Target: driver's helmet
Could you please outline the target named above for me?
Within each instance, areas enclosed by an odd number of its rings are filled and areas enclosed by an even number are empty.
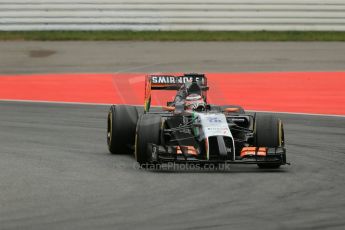
[[[187,110],[195,110],[200,111],[205,110],[206,104],[205,102],[201,96],[197,94],[191,94],[187,96],[185,100],[185,106]]]

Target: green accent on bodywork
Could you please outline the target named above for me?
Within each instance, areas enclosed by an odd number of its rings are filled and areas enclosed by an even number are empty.
[[[151,102],[151,96],[146,102],[145,100],[144,111],[147,112],[148,112],[150,108]]]
[[[197,137],[200,135],[199,131],[199,127],[195,127],[193,128],[194,136]],[[195,113],[193,111],[192,115],[193,123],[193,125],[197,117]]]

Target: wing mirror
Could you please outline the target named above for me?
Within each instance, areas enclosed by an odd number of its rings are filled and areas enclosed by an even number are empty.
[[[228,107],[230,108],[225,108],[223,111],[227,113],[234,113],[239,111],[239,108],[233,107]]]
[[[175,107],[171,106],[162,106],[162,110],[165,111],[171,112],[175,111]]]

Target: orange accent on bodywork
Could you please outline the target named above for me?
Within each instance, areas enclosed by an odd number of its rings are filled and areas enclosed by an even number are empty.
[[[245,157],[260,156],[266,156],[267,154],[267,148],[265,147],[243,147],[240,154],[241,157]]]
[[[239,110],[239,108],[226,108],[225,107],[224,112],[230,113],[234,112],[238,112]]]
[[[209,147],[208,138],[206,138],[205,140],[205,144],[206,156],[207,161],[209,158]]]
[[[175,107],[171,106],[162,106],[162,110],[165,111],[170,111],[170,112],[175,110]]]
[[[181,146],[183,148],[187,151],[187,154],[191,155],[195,155],[196,157],[197,153],[197,152],[195,148],[193,147],[195,146]],[[179,146],[176,147],[177,150],[177,154],[182,154],[182,150],[181,150],[180,146]]]

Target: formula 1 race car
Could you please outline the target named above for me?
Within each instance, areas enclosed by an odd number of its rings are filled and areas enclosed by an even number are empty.
[[[202,74],[185,74],[181,76],[163,75],[152,75],[146,76],[145,85],[145,103],[143,107],[127,105],[113,105],[110,109],[107,121],[107,139],[108,147],[111,153],[130,153],[134,152],[135,158],[140,165],[151,164],[160,164],[170,162],[178,163],[219,164],[223,163],[232,164],[256,164],[261,168],[278,168],[282,165],[287,164],[283,124],[281,120],[272,115],[251,113],[246,113],[241,106],[227,105],[213,105],[207,103],[207,93],[209,89],[206,76]],[[178,91],[175,100],[160,107],[151,107],[151,90],[173,90]]]

